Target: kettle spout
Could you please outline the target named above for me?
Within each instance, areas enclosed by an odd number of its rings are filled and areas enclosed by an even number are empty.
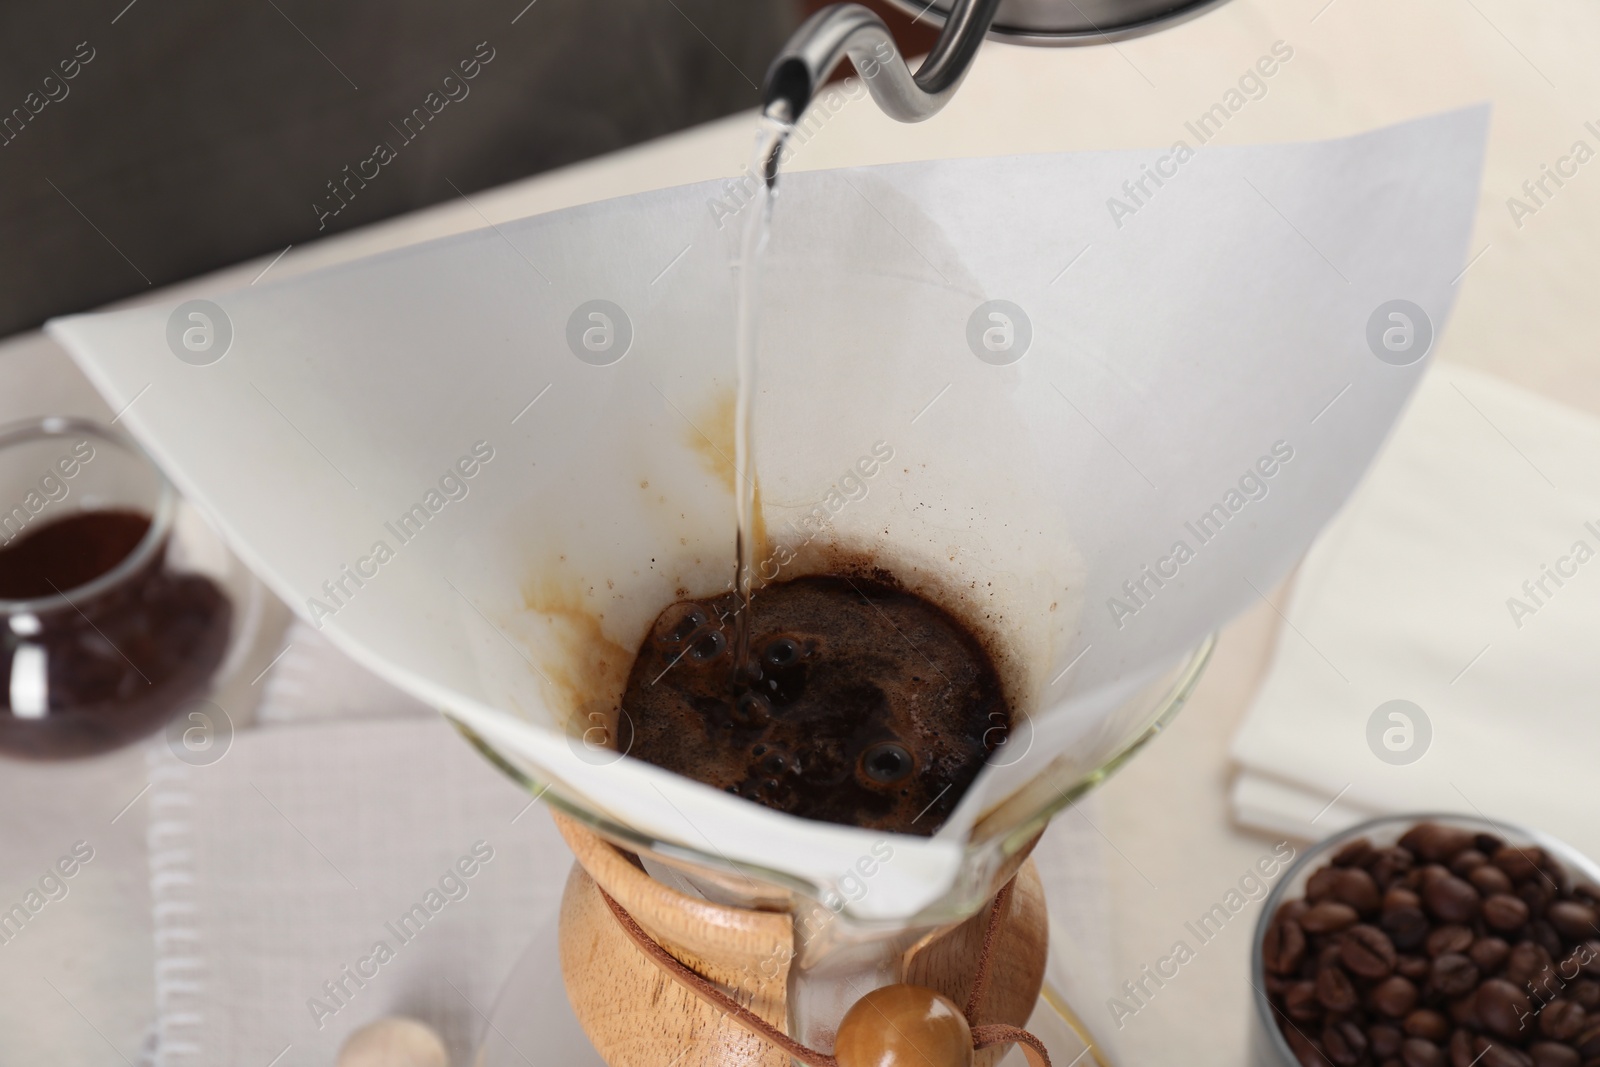
[[[849,58],[884,114],[903,122],[919,122],[937,113],[949,100],[962,81],[999,5],[999,0],[956,0],[934,47],[914,74],[900,54],[886,24],[870,10],[856,3],[837,3],[816,13],[797,29],[768,69],[763,96],[764,113],[781,121],[796,122],[817,91],[840,63]]]

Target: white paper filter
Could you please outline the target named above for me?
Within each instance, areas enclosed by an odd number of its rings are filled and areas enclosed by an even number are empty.
[[[770,553],[786,576],[826,566],[836,553],[867,554],[973,623],[999,653],[1012,698],[1033,727],[1028,754],[987,770],[947,829],[931,841],[901,839],[852,914],[886,920],[916,915],[950,888],[970,821],[1092,730],[1120,694],[1173,661],[1282,576],[1358,480],[1424,365],[1375,356],[1367,323],[1386,301],[1410,300],[1442,329],[1473,219],[1487,111],[1475,108],[1327,143],[1198,150],[1159,185],[1144,176],[1163,150],[941,161],[784,176],[764,284],[756,456]],[[174,355],[166,306],[57,320],[50,326],[105,394],[130,428],[272,586],[362,663],[465,721],[528,771],[578,801],[658,838],[829,887],[882,835],[790,818],[636,761],[599,758],[573,736],[614,707],[633,654],[655,614],[675,597],[724,591],[732,576],[733,271],[740,218],[725,219],[723,182],[587,205],[426,244],[300,278],[216,296],[233,333],[225,356],[204,366]]]

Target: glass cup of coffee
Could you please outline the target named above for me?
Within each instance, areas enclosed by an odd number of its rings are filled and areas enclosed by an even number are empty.
[[[176,493],[148,456],[117,430],[82,419],[50,417],[0,427],[0,754],[43,759],[86,756],[114,749],[160,729],[182,709],[205,697],[228,656],[235,624],[233,603],[218,582],[205,574],[182,568],[170,552],[181,505]]]

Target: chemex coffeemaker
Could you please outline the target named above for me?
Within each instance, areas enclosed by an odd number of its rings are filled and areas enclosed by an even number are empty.
[[[797,817],[629,755],[636,726],[622,700],[640,652],[672,605],[704,605],[728,595],[739,485],[736,347],[747,201],[719,211],[720,180],[583,205],[216,297],[235,329],[229,356],[199,369],[174,359],[163,332],[172,308],[146,307],[52,324],[115,407],[148,388],[126,418],[288,602],[303,605],[437,479],[441,457],[484,456],[469,495],[444,507],[321,623],[332,643],[441,710],[494,764],[551,807],[577,860],[565,888],[558,940],[503,991],[480,1063],[517,1063],[567,1008],[608,1067],[907,1065],[995,1064],[1003,1057],[1106,1064],[1108,1056],[1055,981],[1044,888],[1029,859],[1047,824],[1161,731],[1192,691],[1210,652],[1209,634],[1285,576],[1357,482],[1423,370],[1366,354],[1364,324],[1384,301],[1404,297],[1443,323],[1477,199],[1473,174],[1483,116],[1461,112],[1341,141],[1212,151],[1112,240],[1103,197],[1140,166],[1139,153],[1079,153],[898,164],[786,176],[760,290],[760,375],[754,401],[755,557],[786,581],[838,575],[916,593],[972,631],[992,655],[1013,718],[936,834],[921,836]],[[880,20],[854,4],[824,9],[802,27],[768,72],[767,120],[791,125],[846,56],[891,118],[923,120],[950,100],[985,33],[1033,44],[1094,43],[1147,32],[1211,5],[975,0],[949,7],[936,49],[912,75]],[[1343,286],[1244,179],[1339,239]],[[258,396],[299,396],[323,450],[363,471],[355,491]],[[666,634],[684,656],[727,656],[688,608]],[[751,647],[783,671],[796,651],[763,633]],[[1334,415],[1307,423],[1337,393]]]

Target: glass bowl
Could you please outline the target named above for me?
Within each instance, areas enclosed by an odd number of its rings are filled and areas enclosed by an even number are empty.
[[[86,756],[114,749],[154,732],[209,693],[237,644],[238,624],[230,589],[190,564],[196,539],[178,530],[197,526],[166,479],[141,449],[115,429],[82,419],[51,417],[0,427],[0,753],[42,759]]]
[[[1312,873],[1348,843],[1364,837],[1378,847],[1393,846],[1404,833],[1419,823],[1429,822],[1495,836],[1514,846],[1540,848],[1562,865],[1575,883],[1600,888],[1600,866],[1571,846],[1547,834],[1484,818],[1457,814],[1422,813],[1379,817],[1362,823],[1324,839],[1301,854],[1265,899],[1252,942],[1250,969],[1254,1007],[1251,1029],[1249,1060],[1250,1067],[1298,1067],[1300,1063],[1279,1028],[1266,993],[1266,977],[1263,960],[1263,946],[1270,923],[1283,903],[1302,894]]]

